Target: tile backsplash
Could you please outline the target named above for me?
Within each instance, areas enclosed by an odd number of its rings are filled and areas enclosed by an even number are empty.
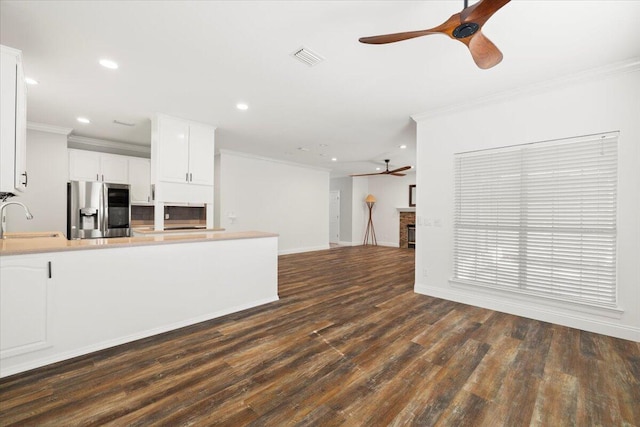
[[[131,205],[131,221],[154,221],[154,206],[149,206]]]
[[[206,221],[206,210],[204,207],[172,206],[165,206],[164,210],[165,214],[165,219],[167,214],[169,215],[169,220],[174,221],[185,221],[189,222],[196,221]],[[154,206],[133,205],[131,208],[131,221],[154,221]]]

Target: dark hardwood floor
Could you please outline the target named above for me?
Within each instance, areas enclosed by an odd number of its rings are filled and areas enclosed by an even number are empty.
[[[413,293],[414,271],[412,250],[368,246],[282,256],[279,261],[279,301],[256,308],[0,380],[0,426],[153,425],[215,425],[242,426],[339,425],[368,426],[402,425],[485,426],[640,426],[640,344],[442,300]]]

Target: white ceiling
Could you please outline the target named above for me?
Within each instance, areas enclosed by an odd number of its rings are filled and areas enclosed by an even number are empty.
[[[478,70],[464,45],[439,34],[387,45],[362,45],[358,37],[434,27],[462,9],[463,0],[429,1],[0,1],[0,43],[22,50],[26,74],[41,83],[28,89],[28,121],[72,128],[75,135],[143,145],[150,144],[150,116],[158,112],[217,125],[217,147],[332,169],[332,176],[374,171],[374,163],[390,157],[393,167],[415,163],[415,126],[410,116],[640,56],[640,1],[589,1],[513,0],[494,15],[482,30],[504,53],[504,62],[489,70]],[[327,59],[310,68],[290,56],[303,45]],[[120,69],[113,71],[97,65],[103,56],[118,61]],[[77,116],[89,117],[93,123],[84,126],[76,121]],[[113,124],[113,119],[137,124],[132,128]],[[240,101],[250,105],[249,111],[238,111],[235,106]]]

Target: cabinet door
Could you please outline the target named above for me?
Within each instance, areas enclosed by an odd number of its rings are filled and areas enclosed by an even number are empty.
[[[43,259],[33,259],[21,260],[19,256],[14,259],[3,258],[0,267],[0,359],[42,349],[49,346],[47,330],[48,322],[48,313],[50,312],[49,275],[48,261]]]
[[[69,180],[80,181],[96,181],[100,180],[100,153],[82,150],[69,149]]]
[[[124,156],[105,154],[100,154],[100,180],[105,182],[114,183],[127,184],[129,183],[128,176],[128,159]]]
[[[159,156],[158,163],[160,180],[170,182],[187,183],[188,173],[188,154],[189,128],[188,123],[175,119],[164,117],[159,120],[159,136],[158,140],[159,148]]]
[[[214,161],[215,149],[214,142],[215,134],[213,129],[209,127],[195,124],[191,124],[189,136],[189,162],[190,184],[208,185],[211,186],[214,182]]]
[[[129,181],[131,193],[131,203],[147,203],[151,201],[150,196],[150,160],[141,158],[129,158]]]
[[[16,128],[15,155],[15,189],[22,192],[25,191],[28,184],[28,179],[26,158],[26,84],[24,81],[24,74],[20,57],[18,60],[16,86],[16,111],[15,124]]]
[[[25,190],[26,185],[26,96],[20,51],[3,46],[0,46],[0,129],[0,192],[14,193]]]

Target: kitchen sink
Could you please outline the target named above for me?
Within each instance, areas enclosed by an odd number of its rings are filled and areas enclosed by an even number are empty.
[[[4,239],[24,239],[45,238],[60,238],[63,234],[59,232],[30,232],[28,233],[5,233]]]

